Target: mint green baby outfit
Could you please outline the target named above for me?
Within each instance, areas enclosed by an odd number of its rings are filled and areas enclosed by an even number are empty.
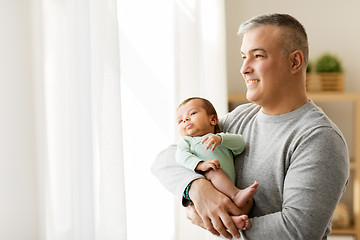
[[[212,152],[210,147],[207,151],[205,148],[206,144],[207,143],[201,144],[202,139],[206,136],[213,135],[210,133],[203,136],[195,137],[187,136],[183,136],[179,141],[177,146],[176,157],[176,161],[180,164],[194,171],[199,162],[204,161],[211,159],[216,159],[220,161],[220,166],[230,179],[233,184],[235,181],[234,156],[239,155],[243,151],[245,147],[245,143],[241,135],[237,134],[222,133],[218,134],[223,138],[221,144],[216,147]]]

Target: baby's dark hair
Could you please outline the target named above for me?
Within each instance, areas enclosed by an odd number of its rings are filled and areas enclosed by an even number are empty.
[[[201,100],[203,104],[203,106],[206,111],[208,115],[214,115],[218,118],[217,112],[216,111],[212,103],[208,100],[204,98],[198,97],[190,97],[185,100],[179,105],[177,109],[178,109],[182,106],[193,100]],[[220,128],[219,124],[216,124],[215,128],[214,129],[214,133],[219,133],[221,131]]]

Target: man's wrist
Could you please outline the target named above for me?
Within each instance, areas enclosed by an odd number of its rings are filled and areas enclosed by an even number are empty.
[[[197,178],[189,183],[185,189],[183,193],[182,204],[182,205],[186,207],[193,203],[193,200],[195,200],[195,203],[198,197],[198,192],[199,188],[205,187],[205,188],[209,185],[213,186],[209,181],[204,178]],[[185,198],[186,194],[186,188],[188,188],[188,198],[189,199]]]
[[[184,207],[188,207],[189,205],[193,204],[192,200],[190,198],[189,194],[190,188],[193,182],[192,180],[187,186],[184,191],[183,193],[183,197],[182,204]]]
[[[189,183],[185,189],[183,196],[186,200],[188,200],[192,202],[190,198],[189,193],[191,186],[191,185],[193,181]]]
[[[182,205],[186,207],[193,203],[193,202],[190,196],[190,190],[194,190],[194,189],[191,188],[195,185],[196,185],[200,182],[199,181],[203,180],[208,181],[203,178],[197,178],[199,179],[192,180],[186,187],[183,193],[182,204]],[[197,187],[195,186],[195,192]]]

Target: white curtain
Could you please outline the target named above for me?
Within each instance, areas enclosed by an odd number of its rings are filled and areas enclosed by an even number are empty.
[[[175,132],[172,125],[175,121],[173,110],[175,105],[174,94],[174,49],[173,2],[168,0],[137,0],[133,1],[125,0],[119,0],[120,47],[121,85],[122,104],[125,170],[128,240],[146,239],[151,240],[169,240],[174,239],[174,197],[164,189],[150,172],[150,166],[158,153],[174,141]]]
[[[181,100],[194,95],[206,97],[213,102],[220,116],[227,111],[226,96],[224,4],[221,0],[156,0],[152,1],[142,0],[33,0],[34,48],[34,66],[37,117],[40,217],[42,229],[41,240],[103,240],[108,239],[135,240],[143,238],[150,240],[208,239],[207,233],[192,225],[185,219],[179,200],[166,191],[150,172],[151,163],[159,152],[177,139],[175,123],[175,109]],[[120,33],[116,23],[120,22]]]
[[[34,72],[36,79],[36,97],[39,180],[39,192],[41,231],[41,239],[52,240],[95,240],[126,239],[126,230],[121,115],[120,82],[117,0],[33,0]]]
[[[220,115],[227,113],[227,102],[225,48],[225,33],[224,2],[220,0],[137,0],[133,1],[119,0],[120,45],[122,97],[123,109],[125,176],[126,189],[128,240],[134,240],[145,238],[149,240],[181,240],[185,239],[192,240],[209,239],[209,234],[188,222],[184,215],[184,210],[178,198],[174,199],[150,173],[150,166],[156,156],[159,152],[177,139],[177,133],[175,121],[175,110],[180,101],[191,96],[203,96],[212,101]]]
[[[175,6],[175,43],[176,73],[175,77],[176,87],[175,91],[178,103],[190,96],[201,96],[206,98],[212,102],[216,109],[220,117],[228,112],[227,99],[226,51],[225,12],[225,5],[224,1],[218,0],[177,0]],[[177,207],[177,240],[186,239],[192,240],[199,239],[216,239],[212,235],[207,232],[192,225],[186,218],[182,207]]]
[[[226,63],[225,10],[224,1],[218,0],[177,0],[174,7],[175,21],[175,57],[176,61],[175,74],[177,101],[181,101],[190,96],[201,96],[210,100],[215,106],[219,115],[224,115],[228,112],[227,103]]]

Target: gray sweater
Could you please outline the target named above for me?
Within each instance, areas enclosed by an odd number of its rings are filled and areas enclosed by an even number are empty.
[[[261,107],[255,104],[245,104],[238,107],[224,118],[221,123],[223,131],[242,135],[247,143],[244,152],[235,158],[236,184],[238,188],[245,188],[256,180],[259,184],[258,191],[254,197],[255,203],[249,215],[252,225],[251,229],[242,232],[246,239],[300,239],[309,240],[326,239],[331,230],[331,216],[344,190],[349,174],[349,156],[344,138],[335,124],[311,101],[295,111],[281,115],[267,115],[261,112]],[[175,163],[175,146],[172,146],[159,154],[152,167],[153,172],[165,186],[169,190],[180,197],[188,183],[195,179],[204,177]]]

